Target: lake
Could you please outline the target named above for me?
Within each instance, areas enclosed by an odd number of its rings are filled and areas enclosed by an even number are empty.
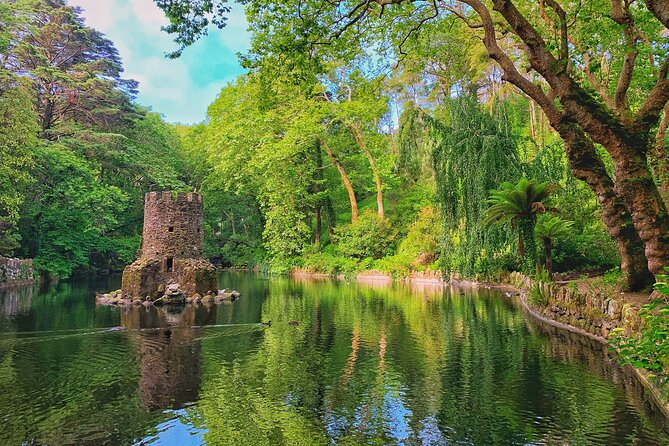
[[[113,308],[95,306],[94,292],[119,289],[120,277],[72,281],[48,288],[0,289],[0,445],[327,445],[527,445],[669,445],[669,423],[629,371],[618,366],[600,343],[535,322],[515,301],[494,290],[457,289],[448,286],[393,283],[364,283],[263,276],[250,273],[221,273],[218,286],[240,290],[242,297],[235,302],[211,306]]]

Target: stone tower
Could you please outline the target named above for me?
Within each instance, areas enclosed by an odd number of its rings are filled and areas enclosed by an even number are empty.
[[[150,192],[145,195],[143,232],[141,258],[159,259],[163,261],[180,258],[202,258],[203,252],[203,214],[202,195],[194,193]]]
[[[197,193],[179,193],[166,191],[164,192],[150,192],[145,195],[144,208],[144,221],[142,243],[140,258],[124,269],[122,281],[122,292],[134,297],[154,300],[161,297],[168,286],[177,284],[186,295],[201,294],[217,290],[215,266],[203,259],[203,211],[202,196]]]

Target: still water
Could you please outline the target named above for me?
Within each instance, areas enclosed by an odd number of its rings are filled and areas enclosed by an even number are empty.
[[[0,445],[198,445],[362,445],[525,445],[669,445],[669,424],[631,375],[608,358],[604,347],[587,339],[535,323],[518,308],[516,302],[496,292],[398,284],[364,284],[265,277],[244,273],[223,273],[219,285],[240,290],[242,298],[234,303],[186,308],[115,308],[94,306],[94,292],[118,288],[118,278],[95,282],[61,284],[48,290],[30,289],[0,291]],[[271,320],[270,328],[258,323]]]

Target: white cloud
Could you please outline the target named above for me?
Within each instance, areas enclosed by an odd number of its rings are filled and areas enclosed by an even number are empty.
[[[211,58],[236,61],[235,53],[248,49],[249,39],[243,7],[235,5],[224,30],[210,29],[206,42],[199,42],[192,48],[187,49],[183,57],[176,60],[165,59],[164,54],[177,48],[171,37],[159,29],[168,22],[162,12],[151,0],[68,0],[70,5],[82,7],[87,24],[101,31],[114,42],[124,63],[125,77],[135,79],[140,83],[139,88],[138,102],[151,107],[156,111],[164,114],[168,121],[190,123],[198,122],[205,118],[208,105],[213,101],[223,85],[234,78],[234,74],[226,75],[213,79],[211,73],[198,68],[199,62],[204,67],[211,67]],[[193,55],[205,48],[211,53]],[[241,70],[233,64],[230,69],[236,73]]]
[[[159,8],[155,4],[152,0],[130,0],[131,9],[139,21],[145,24],[154,26],[158,30],[160,26],[168,23],[167,19]]]
[[[84,15],[87,25],[104,32],[104,30],[123,19],[127,12],[118,7],[118,2],[99,0],[69,0],[68,4],[72,6],[79,6],[84,9]]]
[[[243,7],[237,4],[234,4],[228,18],[226,26],[220,31],[219,36],[220,41],[228,48],[235,52],[242,52],[248,49],[250,45],[250,36],[247,31],[248,25]]]

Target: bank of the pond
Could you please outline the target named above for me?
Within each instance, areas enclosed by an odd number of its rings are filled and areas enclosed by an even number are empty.
[[[462,287],[493,288],[518,295],[521,306],[525,313],[542,322],[558,328],[582,335],[608,346],[608,339],[611,331],[617,328],[623,329],[627,335],[632,335],[639,329],[641,321],[639,316],[640,302],[636,299],[630,300],[626,293],[618,293],[607,287],[590,287],[585,290],[575,286],[575,282],[537,283],[527,276],[514,271],[497,283],[487,283],[464,279],[456,276],[445,278],[440,271],[413,271],[405,277],[395,278],[388,274],[380,271],[363,271],[351,278],[341,275],[333,276],[341,280],[354,280],[358,282],[387,282],[398,281],[419,284],[449,284]],[[669,420],[669,399],[663,396],[661,390],[649,380],[647,371],[627,365],[634,373],[642,385],[648,390],[654,401]],[[294,269],[289,273],[293,277],[331,279],[333,275]],[[532,302],[529,297],[532,290],[544,301],[540,303]]]
[[[563,283],[537,283],[528,277],[516,272],[511,274],[507,283],[519,291],[521,304],[525,312],[538,320],[556,327],[586,336],[608,346],[609,336],[612,330],[618,328],[623,329],[627,336],[632,335],[639,330],[641,322],[639,314],[640,304],[625,298],[625,293],[614,293],[605,288],[592,288],[584,291],[575,286],[571,287]],[[669,401],[649,378],[647,370],[625,365],[633,371],[637,378],[648,390],[654,401],[669,420]],[[529,297],[532,290],[544,299],[542,303],[533,302]]]

